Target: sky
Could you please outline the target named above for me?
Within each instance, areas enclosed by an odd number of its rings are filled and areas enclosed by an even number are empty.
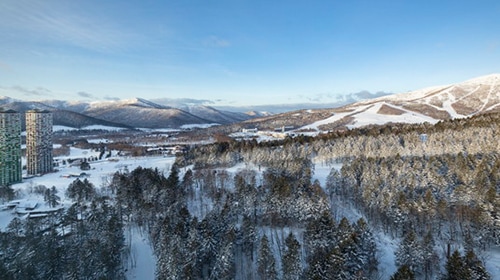
[[[328,102],[347,94],[363,91],[400,93],[432,86],[461,82],[476,77],[500,72],[500,1],[494,0],[431,0],[353,0],[305,1],[285,0],[148,0],[134,1],[112,0],[0,0],[0,95],[25,100],[112,100],[139,97],[148,99],[169,98],[188,98],[218,105],[239,106],[309,102]]]

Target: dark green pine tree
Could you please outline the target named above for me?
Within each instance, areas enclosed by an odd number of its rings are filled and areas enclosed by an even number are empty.
[[[122,258],[122,253],[125,246],[125,241],[123,233],[123,227],[117,214],[114,210],[110,215],[106,223],[106,230],[102,234],[103,238],[104,238],[102,246],[107,255],[108,256],[103,258],[102,262],[105,268],[106,273],[106,277],[110,279],[117,279],[122,278],[122,275],[120,269]]]
[[[356,250],[358,255],[357,262],[360,267],[362,267],[363,275],[369,278],[372,274],[376,272],[378,264],[377,255],[377,249],[375,241],[373,235],[364,219],[360,218],[357,222],[354,228],[355,232],[354,239],[356,243]]]
[[[54,185],[52,188],[48,189],[45,190],[44,199],[49,205],[50,207],[55,208],[58,204],[59,206],[60,198],[58,195],[57,197],[57,190]]]
[[[336,236],[336,225],[329,211],[323,211],[321,215],[318,219],[312,220],[307,224],[306,231],[304,235],[304,241],[306,249],[308,252],[309,256],[313,256],[318,253],[323,254],[326,252],[331,250],[335,244]]]
[[[434,273],[439,267],[439,262],[440,264],[439,258],[434,249],[435,243],[431,232],[430,230],[422,240],[423,262],[423,273],[426,279],[432,279]]]
[[[167,179],[167,182],[170,187],[176,190],[180,183],[179,174],[179,170],[176,164],[171,167],[170,173]]]
[[[410,230],[404,237],[399,247],[395,253],[396,257],[396,265],[400,266],[407,265],[413,272],[417,272],[421,270],[423,259],[423,254],[422,249],[414,231]]]
[[[445,266],[446,269],[445,274],[442,279],[443,280],[471,280],[472,278],[470,269],[465,266],[465,263],[459,252],[456,249],[450,257],[449,257]]]
[[[390,280],[415,280],[415,275],[411,269],[406,265],[403,265],[398,268],[398,269],[395,273],[395,274],[391,276]]]
[[[492,278],[486,270],[483,264],[478,258],[472,250],[471,250],[466,253],[466,254],[464,258],[464,261],[471,274],[471,279],[476,280],[489,280]]]
[[[234,279],[236,274],[235,273],[234,243],[236,236],[235,230],[232,227],[225,235],[225,239],[221,242],[219,251],[215,259],[213,270],[210,276],[210,279]]]
[[[284,280],[296,280],[301,279],[301,275],[302,271],[300,259],[300,243],[296,239],[294,235],[290,231],[290,233],[285,240],[286,249],[283,255],[282,263],[283,277]]]
[[[274,280],[278,279],[275,264],[275,259],[270,248],[268,239],[265,234],[261,239],[259,252],[257,262],[258,266],[257,271],[260,279],[265,280]]]
[[[345,279],[352,279],[347,273],[345,269],[345,262],[341,252],[339,248],[335,248],[328,251],[323,254],[315,254],[313,257],[309,258],[308,264],[309,264],[308,268],[305,273],[305,279],[319,280],[326,279],[336,279],[340,280]]]
[[[241,229],[242,234],[241,235],[242,249],[243,253],[253,261],[254,243],[255,245],[256,237],[256,231],[255,224],[249,216],[245,215],[244,214]]]

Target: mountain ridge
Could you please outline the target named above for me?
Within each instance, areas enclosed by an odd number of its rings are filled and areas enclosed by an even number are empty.
[[[176,108],[156,103],[152,101],[141,98],[137,98],[109,101],[94,101],[90,102],[78,101],[49,100],[41,101],[23,101],[4,96],[0,96],[0,106],[21,112],[36,108],[49,110],[54,112],[54,125],[61,125],[76,128],[81,128],[85,126],[98,125],[126,128],[146,128],[150,129],[169,128],[180,128],[185,125],[229,124],[246,120],[253,117],[244,113],[230,112],[219,110],[212,107],[199,105],[194,107]]]
[[[436,123],[441,120],[456,118],[463,118],[485,113],[500,111],[500,74],[490,74],[454,84],[428,87],[404,93],[399,93],[356,102],[341,107],[326,109],[304,109],[250,120],[243,122],[242,127],[257,127],[263,129],[270,129],[283,126],[294,126],[296,131],[325,131],[349,129],[371,125],[382,125],[390,123],[421,123],[425,122]]]

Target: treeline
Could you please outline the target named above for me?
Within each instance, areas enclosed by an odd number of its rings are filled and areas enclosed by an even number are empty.
[[[283,140],[267,142],[247,141],[229,141],[200,146],[191,149],[183,157],[179,157],[177,163],[181,166],[193,164],[197,167],[222,166],[231,166],[239,162],[253,163],[263,165],[274,165],[288,162],[297,158],[313,158],[317,162],[329,163],[357,157],[364,157],[419,156],[425,156],[462,153],[467,154],[474,154],[496,152],[500,151],[500,143],[497,138],[500,122],[500,113],[494,113],[475,116],[470,118],[441,121],[434,125],[426,123],[422,124],[390,124],[323,134],[313,137],[300,135],[293,138],[289,137]]]
[[[115,190],[119,209],[130,222],[136,222],[148,230],[158,260],[156,274],[157,279],[317,279],[332,277],[336,279],[372,279],[376,272],[375,243],[366,223],[363,219],[352,225],[346,218],[334,221],[326,194],[317,182],[310,182],[312,171],[306,168],[296,173],[283,169],[268,168],[261,177],[253,170],[247,169],[232,175],[225,170],[209,169],[187,170],[181,181],[179,171],[175,165],[167,178],[156,170],[138,168],[131,173],[116,173],[111,184]]]
[[[23,219],[16,217],[11,221],[4,232],[0,232],[0,279],[124,279],[123,263],[126,255],[122,224],[118,213],[108,197],[97,193],[93,185],[86,180],[82,181],[78,179],[68,187],[67,196],[75,200],[74,204],[67,209],[60,209],[55,213],[39,216],[35,215]],[[58,199],[54,199],[54,188],[47,190],[46,201],[56,207]]]

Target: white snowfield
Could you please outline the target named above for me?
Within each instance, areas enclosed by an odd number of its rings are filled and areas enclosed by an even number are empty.
[[[373,124],[377,125],[381,125],[389,123],[422,123],[427,122],[433,124],[437,122],[438,120],[419,113],[408,110],[383,101],[374,104],[370,104],[357,107],[352,112],[338,113],[328,118],[300,128],[301,129],[311,129],[320,130],[320,126],[340,121],[346,117],[352,117],[355,119],[346,126],[350,129],[357,128]],[[405,112],[399,115],[388,115],[379,113],[382,106],[386,106]]]

